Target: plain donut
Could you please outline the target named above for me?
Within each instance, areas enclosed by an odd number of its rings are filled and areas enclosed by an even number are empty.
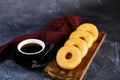
[[[72,32],[69,38],[79,38],[84,40],[87,44],[88,48],[90,48],[91,47],[93,43],[93,39],[91,34],[89,32],[82,30],[77,30],[73,32]]]
[[[82,59],[82,55],[79,49],[74,46],[64,46],[62,47],[61,47],[57,53],[56,58],[57,63],[61,68],[66,69],[73,69],[79,65]],[[68,56],[71,55],[71,57],[67,58],[67,56]]]
[[[70,46],[71,45],[76,47],[80,49],[78,50],[80,50],[83,57],[87,54],[88,49],[87,45],[85,41],[79,38],[70,38],[72,39],[68,39],[65,43],[64,46]]]
[[[93,38],[93,42],[95,42],[97,40],[98,36],[98,31],[97,27],[93,24],[89,23],[85,23],[81,25],[75,30],[81,30],[79,29],[87,31],[91,34]]]

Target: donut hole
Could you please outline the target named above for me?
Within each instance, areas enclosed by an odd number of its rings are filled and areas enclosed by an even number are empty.
[[[80,38],[80,39],[85,40],[85,38],[81,37]]]
[[[86,31],[89,32],[91,34],[93,33],[90,31]]]
[[[78,45],[74,45],[74,46],[78,48]]]
[[[71,59],[72,57],[72,55],[69,51],[66,55],[66,59]]]

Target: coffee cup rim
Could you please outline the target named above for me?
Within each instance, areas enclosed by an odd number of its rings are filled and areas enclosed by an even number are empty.
[[[23,54],[30,55],[38,54],[44,50],[45,48],[45,44],[42,40],[36,39],[27,39],[22,41],[18,44],[17,48],[19,52]],[[30,44],[33,43],[41,45],[42,49],[36,52],[31,53],[23,52],[21,49],[24,45],[29,44]]]

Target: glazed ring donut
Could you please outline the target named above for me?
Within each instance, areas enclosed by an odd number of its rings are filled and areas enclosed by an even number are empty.
[[[64,46],[70,46],[71,45],[76,47],[80,49],[78,50],[80,50],[83,57],[86,55],[88,50],[87,45],[85,41],[79,38],[70,38],[72,39],[68,39],[65,43]]]
[[[82,39],[87,43],[87,47],[90,48],[92,46],[93,40],[92,36],[89,32],[82,30],[75,30],[77,31],[72,32],[69,38],[78,38]]]
[[[76,29],[79,30],[81,29],[87,31],[93,36],[93,42],[95,42],[97,40],[98,36],[98,31],[97,27],[93,24],[89,23],[85,23],[81,25]]]
[[[79,65],[82,59],[82,55],[80,51],[77,47],[73,46],[64,46],[60,48],[57,53],[56,58],[57,63],[60,67],[64,69],[69,69],[67,70],[72,69],[73,69]]]

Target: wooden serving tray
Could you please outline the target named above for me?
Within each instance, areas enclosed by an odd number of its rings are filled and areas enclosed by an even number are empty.
[[[55,58],[49,62],[49,63],[45,68],[43,72],[54,79],[59,80],[82,80],[83,77],[88,69],[88,68],[90,65],[96,54],[99,49],[105,38],[106,34],[105,32],[100,32],[99,35],[98,39],[96,41],[88,51],[88,52],[84,58],[83,57],[81,64],[80,62],[79,66],[72,70],[66,70],[62,69],[57,65],[56,60]]]

